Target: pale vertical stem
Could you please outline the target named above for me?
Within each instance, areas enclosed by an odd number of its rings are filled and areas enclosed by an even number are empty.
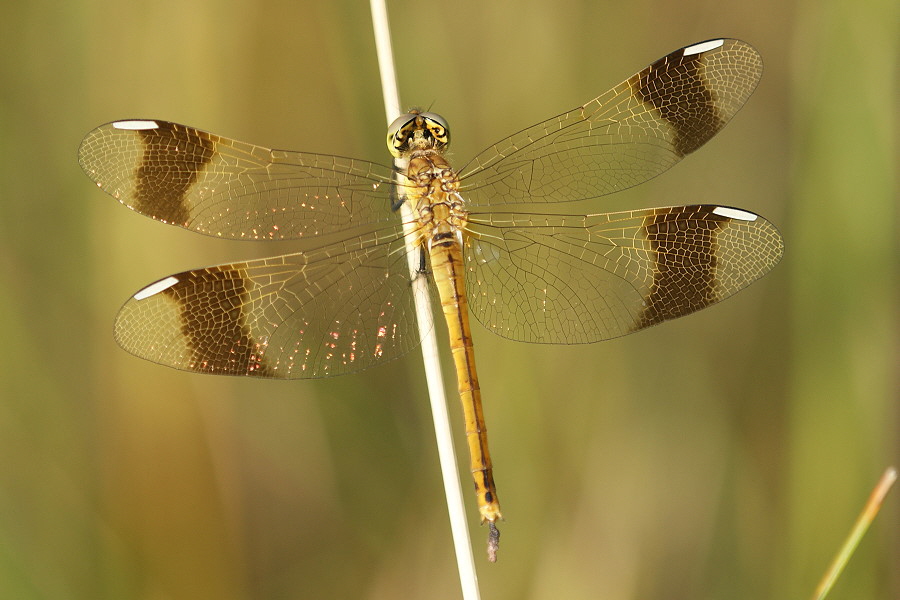
[[[431,404],[437,444],[463,596],[467,600],[476,600],[480,599],[471,544],[469,536],[463,498],[449,420],[434,325],[426,279],[419,274],[418,250],[410,245],[416,239],[411,234],[415,228],[411,207],[405,202],[400,208],[408,245],[407,252],[411,277],[427,383]],[[386,7],[383,0],[370,0],[374,31],[387,120],[388,125],[401,114]]]
[[[813,600],[823,600],[830,591],[856,549],[861,539],[880,510],[886,495],[897,479],[897,470],[893,467],[889,467],[885,471],[872,493],[844,543],[826,571],[825,575],[819,584],[813,596]]]

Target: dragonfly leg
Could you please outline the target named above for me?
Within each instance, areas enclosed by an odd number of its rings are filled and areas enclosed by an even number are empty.
[[[428,273],[425,248],[420,246],[419,266],[417,272],[420,275],[424,275]]]
[[[397,194],[393,191],[391,199],[391,210],[396,213],[406,201],[406,196]]]

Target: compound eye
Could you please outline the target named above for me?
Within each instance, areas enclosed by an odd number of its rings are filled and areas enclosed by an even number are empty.
[[[449,127],[447,121],[441,116],[435,113],[425,112],[420,115],[425,119],[426,125],[432,137],[438,145],[442,147],[448,145],[450,141]]]
[[[415,129],[416,120],[419,115],[416,113],[407,113],[396,118],[389,127],[387,133],[387,145],[389,150],[394,157],[400,157],[402,153],[408,150],[409,146],[409,140]]]
[[[446,129],[448,128],[448,124],[446,120],[441,116],[435,113],[429,112],[424,112],[420,114],[425,119]]]

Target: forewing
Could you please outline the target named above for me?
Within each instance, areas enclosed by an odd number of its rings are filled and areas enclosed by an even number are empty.
[[[140,357],[178,369],[206,373],[290,379],[325,377],[357,371],[399,357],[418,344],[413,295],[401,225],[372,231],[369,235],[328,245],[314,251],[188,271],[165,278],[141,290],[122,307],[115,322],[115,338],[124,349]]]
[[[594,198],[639,184],[661,173],[704,144],[726,125],[755,89],[763,71],[761,58],[754,48],[740,40],[724,39],[700,43],[672,52],[585,105],[535,125],[495,144],[478,155],[461,170],[463,193],[471,207],[508,204],[564,202]]]
[[[782,258],[783,244],[777,229],[763,218],[747,211],[711,205],[698,205],[580,216],[509,214],[470,214],[465,249],[466,283],[470,309],[486,328],[504,337],[521,341],[563,344],[588,343],[621,336],[658,323],[692,313],[732,295],[769,271]]]
[[[79,149],[79,162],[89,177],[103,190],[131,209],[157,220],[215,237],[256,240],[302,238],[395,219],[390,202],[392,171],[386,167],[362,160],[319,154],[273,150],[240,142],[179,124],[156,120],[128,120],[106,124],[88,133]]]

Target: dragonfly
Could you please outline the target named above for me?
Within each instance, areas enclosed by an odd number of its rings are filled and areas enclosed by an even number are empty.
[[[714,204],[561,215],[557,204],[593,202],[657,176],[712,139],[746,102],[762,76],[762,58],[751,45],[736,39],[715,39],[673,51],[596,98],[490,145],[458,170],[445,157],[451,134],[447,122],[437,114],[415,109],[393,121],[386,143],[395,160],[391,166],[343,156],[267,149],[160,119],[115,120],[88,132],[78,151],[80,165],[98,187],[132,210],[166,224],[225,240],[295,240],[296,253],[189,270],[162,278],[131,295],[115,319],[115,339],[128,352],[162,365],[199,373],[285,379],[310,379],[352,373],[401,357],[419,344],[413,279],[426,278],[424,300],[439,303],[445,317],[465,421],[472,475],[481,522],[489,525],[488,559],[496,560],[501,513],[490,455],[469,319],[470,313],[487,329],[507,339],[544,344],[582,344],[615,338],[700,310],[736,293],[771,270],[783,255],[783,241],[774,225],[752,211]]]

